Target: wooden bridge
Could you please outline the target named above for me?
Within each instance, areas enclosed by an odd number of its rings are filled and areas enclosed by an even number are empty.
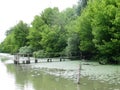
[[[56,62],[61,61],[59,62],[64,61],[67,59],[70,59],[68,57],[64,57],[52,58],[36,58],[30,57],[30,54],[17,54],[15,55],[14,56],[14,64],[27,64],[34,63],[47,62]]]

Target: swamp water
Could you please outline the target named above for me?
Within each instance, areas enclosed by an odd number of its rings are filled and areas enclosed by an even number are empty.
[[[81,74],[80,85],[79,85],[76,83],[78,74],[78,67],[81,62],[79,61],[71,61],[59,62],[39,63],[35,64],[33,63],[28,65],[22,64],[18,65],[14,65],[12,60],[8,60],[3,62],[0,59],[0,90],[120,90],[120,66],[104,65],[100,65],[96,63],[92,62],[87,62],[87,65],[86,62],[82,62],[82,67]]]

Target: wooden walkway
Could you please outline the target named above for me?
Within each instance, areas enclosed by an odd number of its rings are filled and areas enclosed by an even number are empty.
[[[31,55],[27,54],[28,55],[21,54],[17,54],[15,55],[14,56],[14,64],[24,64],[37,63],[50,62],[59,62],[67,60],[65,59],[70,59],[66,57],[61,57],[54,59],[56,58],[34,58],[29,56]]]

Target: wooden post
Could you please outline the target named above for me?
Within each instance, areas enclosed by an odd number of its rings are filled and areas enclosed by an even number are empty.
[[[78,73],[77,84],[80,84],[80,80],[81,70],[81,66],[82,68],[81,64],[79,64],[79,68],[78,71],[79,69]]]
[[[60,56],[60,63],[62,60],[62,53]]]
[[[35,63],[38,63],[38,61],[35,57]]]
[[[22,55],[23,59],[22,63],[25,64],[24,58],[25,58],[24,54]]]
[[[48,57],[47,62],[49,62],[49,58]]]
[[[19,55],[17,54],[18,55],[14,55],[14,64],[19,64]]]
[[[28,53],[28,60],[26,60],[26,64],[30,64],[30,57]]]
[[[25,63],[24,59],[22,63],[25,64]]]
[[[35,63],[38,63],[37,56],[35,52]]]
[[[52,62],[52,59],[50,57],[50,62]]]
[[[17,64],[19,64],[19,53],[17,56]]]
[[[14,64],[16,64],[16,55],[14,55]]]
[[[62,60],[62,58],[60,58],[60,63]]]

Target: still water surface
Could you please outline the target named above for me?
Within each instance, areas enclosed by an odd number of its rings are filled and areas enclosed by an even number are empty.
[[[106,82],[101,82],[97,80],[90,80],[86,77],[81,78],[81,83],[82,84],[78,85],[72,80],[64,78],[60,76],[56,76],[45,73],[43,70],[37,67],[34,68],[35,64],[25,65],[14,65],[13,63],[9,63],[1,62],[1,59],[0,62],[0,90],[120,90],[120,84],[110,84]],[[67,61],[67,65],[71,64],[71,62],[68,62]],[[47,65],[47,63],[44,63],[40,65],[43,65],[43,64]],[[75,65],[76,63],[77,62],[72,62]],[[59,63],[58,61],[57,63]],[[37,64],[39,65],[41,64]]]

